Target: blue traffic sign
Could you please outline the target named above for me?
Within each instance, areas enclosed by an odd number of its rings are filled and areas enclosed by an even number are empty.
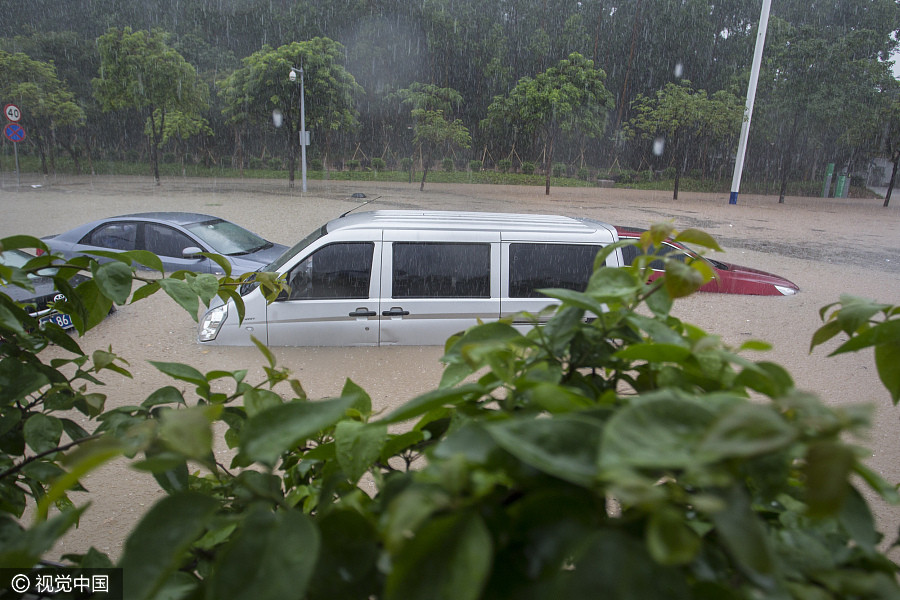
[[[15,143],[24,141],[26,137],[25,129],[17,123],[10,123],[5,126],[4,131],[5,136],[11,141]]]

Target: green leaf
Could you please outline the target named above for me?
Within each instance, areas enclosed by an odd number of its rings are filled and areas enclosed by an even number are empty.
[[[397,423],[420,416],[434,409],[447,405],[454,405],[474,397],[479,397],[484,391],[483,387],[476,383],[471,383],[452,388],[439,388],[416,397],[393,411],[379,421],[388,424]]]
[[[750,502],[743,490],[737,486],[733,486],[725,497],[725,508],[713,514],[712,518],[723,544],[745,574],[754,579],[756,583],[765,589],[773,586],[777,569],[775,557],[766,534],[766,530],[755,512],[751,509]]]
[[[7,250],[18,249],[25,250],[32,254],[34,250],[39,249],[46,252],[48,249],[45,243],[38,238],[25,235],[15,235],[0,239],[0,252]]]
[[[686,524],[684,516],[671,508],[662,508],[651,513],[647,528],[647,545],[650,553],[657,562],[663,565],[680,565],[690,563],[698,554],[702,545],[700,537]]]
[[[184,364],[178,363],[154,361],[148,361],[161,372],[173,378],[191,383],[200,386],[207,385],[208,383],[204,375],[199,371],[193,367]]]
[[[218,279],[213,275],[208,273],[204,273],[191,278],[188,281],[190,288],[197,294],[204,305],[208,306],[210,302],[218,294],[219,283]]]
[[[702,273],[691,266],[675,260],[668,260],[666,263],[665,278],[664,280],[666,289],[672,298],[678,298],[687,296],[697,291],[704,284],[704,278]]]
[[[230,277],[232,272],[232,265],[230,261],[225,257],[221,255],[213,253],[201,253],[201,255],[211,260],[221,267],[226,277]]]
[[[244,393],[243,400],[244,407],[248,417],[252,417],[268,409],[284,404],[284,400],[277,394],[269,390],[253,388],[255,389],[249,389]]]
[[[694,467],[705,459],[695,451],[715,419],[715,413],[699,401],[684,399],[665,393],[659,393],[652,397],[624,407],[611,418],[605,427],[601,451],[601,465],[606,468],[625,466],[650,469],[683,468]]]
[[[98,286],[101,293],[108,298],[121,305],[126,303],[132,288],[132,269],[127,265],[120,262],[110,262],[98,265],[93,263],[92,275]]]
[[[164,273],[164,267],[160,258],[153,253],[145,250],[131,250],[122,253],[123,257],[130,260],[150,268],[161,273]]]
[[[168,447],[187,458],[199,460],[207,460],[212,450],[213,437],[211,424],[221,411],[221,405],[200,405],[177,410],[173,409],[165,410],[161,415],[159,432],[160,438]]]
[[[371,414],[372,410],[371,399],[367,392],[361,387],[348,378],[345,381],[341,394],[341,398],[350,398],[352,401],[351,407],[357,410],[361,414],[367,417]]]
[[[62,422],[58,418],[46,415],[42,413],[34,413],[24,423],[23,430],[26,443],[37,453],[46,452],[58,447],[63,430]]]
[[[241,452],[251,460],[271,465],[286,450],[297,445],[338,422],[353,403],[353,398],[339,398],[313,402],[293,402],[268,409],[248,419],[241,433]]]
[[[377,532],[367,518],[354,510],[332,510],[317,521],[320,531],[321,543],[320,556],[315,573],[310,582],[308,592],[310,600],[331,600],[343,598],[377,598],[382,582],[382,577],[378,571],[378,561],[383,552]]]
[[[624,301],[643,289],[643,285],[630,270],[610,267],[601,267],[591,276],[585,293],[601,302],[614,301]]]
[[[723,252],[723,250],[712,236],[704,231],[698,229],[688,228],[678,233],[674,239],[675,241],[695,245],[714,250],[719,252]]]
[[[815,517],[832,516],[840,510],[846,497],[850,490],[849,476],[856,461],[851,447],[838,442],[820,442],[813,445],[807,450],[805,467],[807,500],[810,515]]]
[[[677,345],[660,343],[640,343],[631,345],[615,353],[615,357],[630,361],[641,360],[653,363],[666,362],[674,362],[679,363],[688,358],[691,354],[690,349],[681,345]]]
[[[491,536],[480,516],[474,513],[458,511],[449,515],[438,517],[429,521],[415,532],[414,536],[401,550],[396,557],[385,587],[385,599],[390,600],[475,600],[479,598],[492,568],[493,546]]]
[[[198,321],[199,302],[198,295],[187,282],[180,280],[168,278],[163,278],[158,281],[161,288],[173,299],[188,312],[195,321]]]
[[[747,458],[776,451],[787,447],[796,439],[797,433],[786,421],[769,406],[747,403],[736,406],[714,422],[698,447],[700,455],[721,459],[736,457]]]
[[[217,558],[208,586],[209,597],[219,600],[280,600],[304,597],[317,561],[321,542],[319,532],[309,518],[295,510],[272,512],[263,508],[257,508],[249,512],[239,530]]]
[[[518,459],[550,475],[583,487],[591,487],[597,479],[597,465],[602,434],[602,423],[581,415],[566,414],[549,419],[522,418],[489,424],[486,429],[498,444]]]
[[[874,350],[876,367],[882,384],[886,387],[890,394],[893,404],[897,405],[900,400],[900,338],[891,342],[887,342],[877,345]]]
[[[172,386],[165,386],[154,391],[141,405],[142,407],[149,408],[160,405],[169,404],[184,405],[185,401],[181,391]]]
[[[335,428],[334,436],[338,462],[350,481],[356,483],[359,479],[379,458],[387,437],[387,426],[380,424],[366,424],[355,421],[346,420],[339,422]]]
[[[133,600],[144,600],[154,598],[155,594],[176,571],[183,566],[184,553],[193,542],[200,538],[218,508],[218,504],[212,497],[192,492],[182,492],[163,498],[148,511],[127,538],[122,557],[117,565],[128,574],[124,579],[124,597]]]

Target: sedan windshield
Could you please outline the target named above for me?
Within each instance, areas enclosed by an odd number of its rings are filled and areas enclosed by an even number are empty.
[[[190,224],[185,226],[188,230],[209,245],[212,250],[219,254],[232,256],[250,253],[272,247],[271,243],[251,232],[233,223],[219,219],[215,219],[199,223]]]

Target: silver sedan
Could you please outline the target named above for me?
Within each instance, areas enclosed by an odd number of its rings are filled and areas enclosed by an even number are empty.
[[[258,270],[280,256],[288,247],[271,242],[229,221],[205,214],[178,212],[149,212],[106,218],[82,225],[64,233],[43,238],[51,251],[68,258],[98,251],[146,250],[160,256],[166,271],[184,270],[222,275],[222,267],[200,253],[213,253],[223,255],[232,264],[232,276]]]

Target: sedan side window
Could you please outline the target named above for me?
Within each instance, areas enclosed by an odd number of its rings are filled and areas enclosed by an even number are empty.
[[[288,283],[291,289],[288,299],[294,300],[340,298],[347,299],[369,299],[369,294],[374,247],[374,243],[369,242],[332,243],[321,248],[293,268],[288,275]]]
[[[144,242],[145,249],[160,256],[182,258],[184,249],[192,246],[197,247],[197,243],[186,235],[179,231],[167,226],[155,223],[146,223],[144,226]]]
[[[95,229],[80,240],[80,244],[88,245],[116,250],[126,251],[135,249],[135,245],[137,228],[137,224],[132,222],[116,222],[103,225]]]

